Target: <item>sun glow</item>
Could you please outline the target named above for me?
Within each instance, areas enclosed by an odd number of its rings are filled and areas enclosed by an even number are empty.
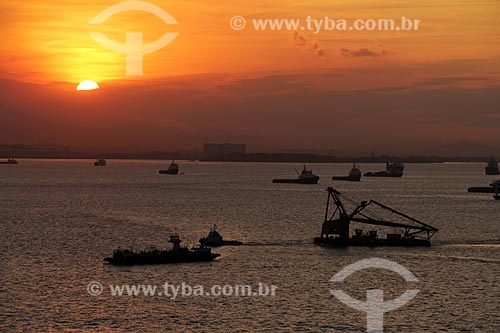
[[[91,80],[84,80],[86,81],[82,81],[77,87],[76,90],[79,91],[86,91],[99,89],[99,85],[95,82]]]

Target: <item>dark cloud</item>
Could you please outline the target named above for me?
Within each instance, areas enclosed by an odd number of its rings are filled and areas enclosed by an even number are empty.
[[[303,34],[302,36],[299,32],[295,31],[292,34],[292,38],[295,43],[295,45],[300,46],[298,47],[303,47],[307,45],[307,40]]]
[[[293,75],[268,75],[264,76],[247,78],[240,78],[226,81],[219,84],[219,88],[226,92],[240,96],[244,96],[248,95],[252,96],[259,95],[273,95],[288,94],[296,92],[302,92],[311,89],[311,85],[305,81],[298,78],[301,76]]]
[[[429,80],[421,82],[416,85],[421,86],[436,86],[449,85],[461,82],[474,81],[485,81],[489,79],[487,77],[477,76],[451,76],[449,77],[441,77],[433,78]]]
[[[347,48],[343,48],[340,50],[343,57],[379,57],[387,54],[387,52],[386,51],[382,51],[378,52],[371,50],[366,47],[365,47],[358,50],[352,50]]]
[[[293,33],[292,31],[292,40],[296,46],[308,52],[314,53],[317,57],[321,59],[321,58],[325,57],[325,53],[324,49],[320,45],[319,41],[314,39],[310,40],[303,34],[299,33],[298,31],[294,31]]]

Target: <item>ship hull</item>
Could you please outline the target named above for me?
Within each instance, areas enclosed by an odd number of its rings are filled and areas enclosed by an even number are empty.
[[[150,256],[132,255],[126,258],[119,257],[121,258],[108,257],[103,260],[107,262],[112,265],[122,266],[145,265],[173,264],[178,263],[206,262],[211,261],[220,256],[220,254],[213,253],[201,254],[194,254],[190,253],[188,254],[164,255]]]
[[[468,187],[468,192],[471,193],[495,193],[495,191],[494,187],[470,187],[469,189]]]
[[[214,241],[210,241],[202,238],[199,241],[202,246],[214,247],[227,246],[238,246],[243,245],[243,243],[239,241],[225,241],[225,240],[221,242]]]
[[[332,180],[341,181],[360,181],[361,179],[361,175],[357,176],[334,176],[333,175]]]
[[[319,178],[317,179],[273,179],[273,183],[280,183],[299,184],[317,184],[319,180]]]
[[[498,168],[494,167],[486,167],[485,171],[486,175],[500,175],[500,170]]]
[[[384,171],[379,171],[381,172],[369,172],[364,174],[365,177],[382,177],[397,178],[401,178],[403,175],[403,173],[392,173]]]
[[[180,170],[159,170],[159,174],[174,175],[178,175],[179,171]]]
[[[326,247],[338,247],[338,248],[351,246],[366,247],[427,247],[431,246],[430,240],[416,239],[358,239],[348,238],[348,239],[316,237],[313,244]]]

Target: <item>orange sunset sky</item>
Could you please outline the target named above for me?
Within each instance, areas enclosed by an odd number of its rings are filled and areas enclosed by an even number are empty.
[[[179,25],[167,25],[152,14],[132,11],[112,16],[103,25],[93,26],[88,22],[104,9],[121,1],[95,0],[1,0],[0,5],[0,22],[2,30],[0,61],[0,144],[17,144],[55,143],[77,146],[128,147],[140,149],[178,150],[200,148],[203,143],[216,141],[248,143],[250,151],[268,151],[284,149],[327,150],[346,152],[426,153],[441,145],[469,143],[493,146],[500,155],[500,2],[496,0],[419,0],[410,2],[386,0],[346,1],[335,0],[247,1],[152,0],[148,2],[164,9],[178,21]],[[249,21],[254,18],[288,18],[297,19],[330,17],[346,19],[391,18],[398,20],[402,16],[421,20],[420,31],[322,31],[316,34],[311,31],[256,31],[249,25],[242,31],[232,30],[228,22],[235,15],[243,16]],[[125,76],[125,56],[106,49],[91,38],[88,32],[101,31],[112,40],[123,43],[127,32],[143,32],[145,42],[154,41],[166,32],[179,32],[179,36],[165,48],[144,57],[144,75],[139,77]],[[91,92],[76,92],[75,87],[83,80],[97,81],[102,88]]]

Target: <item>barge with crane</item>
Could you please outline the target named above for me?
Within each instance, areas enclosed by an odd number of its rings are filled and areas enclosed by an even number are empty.
[[[374,247],[378,246],[397,247],[425,247],[431,245],[430,239],[438,230],[438,229],[396,210],[374,200],[366,201],[361,201],[351,213],[348,213],[341,199],[341,193],[332,187],[327,187],[328,196],[324,220],[320,237],[314,238],[314,244],[329,247],[368,246]],[[352,222],[379,227],[389,227],[402,230],[402,233],[387,233],[386,238],[379,238],[377,230],[371,230],[366,233],[361,229],[355,229],[353,235],[350,235],[350,226]],[[370,216],[366,211],[370,207],[376,207],[388,212],[404,221],[389,221],[379,217]],[[332,204],[335,208],[331,209]]]

